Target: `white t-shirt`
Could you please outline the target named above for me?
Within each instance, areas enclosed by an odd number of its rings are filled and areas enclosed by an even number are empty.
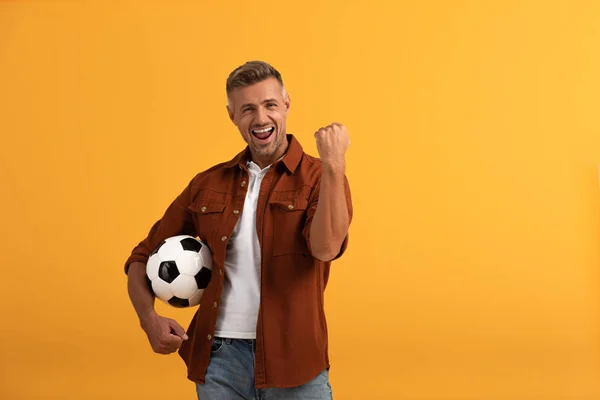
[[[259,166],[250,160],[247,165],[249,173],[249,183],[241,216],[229,240],[225,260],[225,276],[220,308],[216,325],[215,336],[221,337],[247,339],[255,339],[260,297],[261,261],[261,252],[256,229],[256,211],[258,197],[262,180],[270,165],[261,170]]]

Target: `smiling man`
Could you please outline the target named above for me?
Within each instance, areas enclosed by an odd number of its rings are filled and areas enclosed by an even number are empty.
[[[290,100],[279,72],[266,62],[253,61],[236,68],[226,80],[227,113],[248,146],[232,159],[197,174],[170,205],[145,238],[133,250],[125,264],[130,298],[154,352],[165,354],[178,351],[187,366],[189,379],[195,382],[199,400],[274,399],[331,399],[327,328],[323,300],[332,262],[343,254],[347,246],[352,207],[349,185],[345,175],[345,156],[350,140],[345,127],[338,123],[317,129],[315,136],[319,159],[306,154],[297,139],[286,131],[286,121],[290,108]],[[154,298],[146,283],[145,265],[152,250],[166,238],[183,234],[198,236],[213,251],[213,277],[186,332],[176,321],[158,315],[154,309]]]

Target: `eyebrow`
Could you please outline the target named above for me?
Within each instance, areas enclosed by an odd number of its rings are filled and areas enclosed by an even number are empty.
[[[262,102],[263,104],[266,103],[273,102],[277,103],[277,100],[274,98],[269,98],[271,99],[266,99]],[[253,106],[256,104],[250,103],[246,103],[241,106],[241,109],[243,109],[249,106]]]

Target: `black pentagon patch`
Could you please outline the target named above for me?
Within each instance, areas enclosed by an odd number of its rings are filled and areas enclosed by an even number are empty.
[[[208,285],[211,279],[212,274],[212,270],[208,269],[209,268],[202,267],[200,271],[195,275],[195,278],[197,285],[199,289],[205,289]]]
[[[176,278],[180,275],[175,261],[165,261],[160,263],[158,274],[161,279],[166,282],[170,283]]]
[[[182,299],[174,296],[167,302],[171,305],[178,308],[182,308],[189,307],[189,300],[185,299]]]
[[[191,251],[200,252],[202,246],[200,242],[192,238],[186,238],[180,241],[180,243],[184,250]]]
[[[166,243],[166,241],[162,241],[162,243],[161,243],[154,249],[150,255],[151,256],[157,253],[162,246]]]

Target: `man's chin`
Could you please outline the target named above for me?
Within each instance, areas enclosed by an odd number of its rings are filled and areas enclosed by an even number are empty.
[[[257,155],[264,156],[268,156],[272,155],[276,152],[277,148],[278,147],[276,141],[272,141],[266,144],[261,144],[263,145],[252,142],[252,147],[254,151]]]
[[[275,138],[273,140],[263,145],[252,142],[250,146],[254,154],[258,156],[265,157],[270,157],[275,155],[282,144],[283,140]]]

